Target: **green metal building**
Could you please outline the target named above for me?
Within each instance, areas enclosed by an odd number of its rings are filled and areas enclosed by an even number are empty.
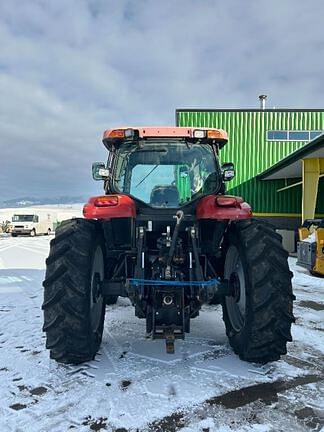
[[[301,206],[302,188],[301,184],[288,188],[294,181],[293,179],[282,179],[267,181],[261,180],[258,176],[320,135],[324,132],[324,110],[274,109],[260,109],[240,110],[226,109],[222,110],[202,109],[177,109],[176,114],[176,126],[205,127],[223,128],[229,135],[229,142],[221,151],[221,162],[234,162],[236,169],[236,177],[228,185],[227,193],[241,196],[252,205],[254,215],[265,218],[270,218],[278,228],[289,229],[295,229],[301,222]],[[324,178],[320,178],[316,211],[316,217],[324,217]]]

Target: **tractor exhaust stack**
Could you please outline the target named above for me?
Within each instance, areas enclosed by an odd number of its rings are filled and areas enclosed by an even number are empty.
[[[267,95],[259,95],[260,105],[260,110],[265,110],[266,108],[266,103]]]

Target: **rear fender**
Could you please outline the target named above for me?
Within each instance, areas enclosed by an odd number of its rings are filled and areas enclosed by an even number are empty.
[[[112,195],[107,195],[92,197],[88,200],[88,203],[84,205],[83,210],[83,214],[86,219],[99,219],[108,220],[118,218],[136,218],[136,205],[133,199],[126,195],[118,194]]]
[[[253,216],[251,208],[249,204],[244,201],[241,197],[237,197],[228,195],[209,195],[202,198],[197,206],[196,211],[196,215],[198,220],[206,219],[225,220],[234,220],[251,218]]]

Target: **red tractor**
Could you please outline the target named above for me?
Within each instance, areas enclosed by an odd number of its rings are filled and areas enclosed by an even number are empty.
[[[165,338],[167,353],[174,353],[174,339],[183,339],[190,330],[191,319],[197,317],[203,304],[221,304],[228,338],[235,352],[244,360],[263,363],[276,360],[286,353],[287,341],[291,341],[291,324],[294,320],[291,276],[287,261],[287,252],[283,249],[280,235],[266,222],[252,218],[251,208],[242,198],[226,195],[225,182],[234,178],[234,166],[230,163],[219,165],[219,152],[228,140],[226,132],[220,129],[165,127],[137,127],[110,129],[104,133],[103,142],[108,151],[107,163],[93,163],[93,179],[104,181],[105,195],[92,197],[84,207],[84,218],[66,221],[57,229],[56,236],[52,241],[44,283],[44,330],[47,336],[46,346],[50,351],[50,357],[60,362],[77,364],[94,358],[101,344],[106,306],[117,301],[118,296],[128,297],[134,306],[136,317],[146,319],[146,331],[154,339]]]

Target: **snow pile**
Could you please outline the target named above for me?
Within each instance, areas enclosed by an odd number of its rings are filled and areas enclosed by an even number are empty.
[[[316,241],[316,235],[315,231],[312,233],[302,241],[306,242],[311,243],[317,242]]]

